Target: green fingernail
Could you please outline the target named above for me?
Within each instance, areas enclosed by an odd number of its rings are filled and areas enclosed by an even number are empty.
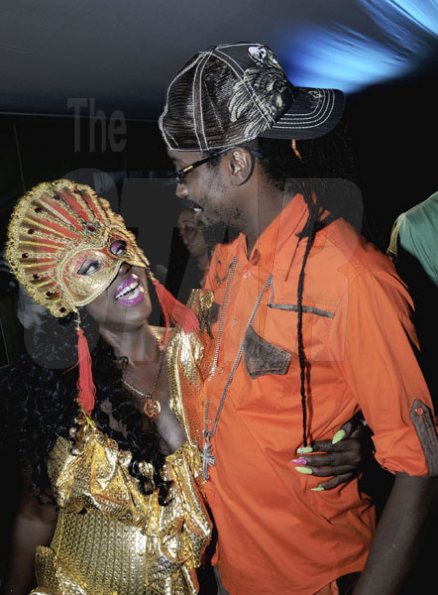
[[[345,430],[342,429],[337,431],[332,440],[332,444],[335,444],[341,441],[346,437],[346,433]]]
[[[304,474],[309,474],[309,475],[313,473],[312,469],[308,467],[306,467],[296,466],[295,469],[296,470],[301,473]]]
[[[308,446],[304,447],[300,447],[295,451],[299,454],[308,454],[313,452],[313,450],[312,446]]]
[[[316,486],[318,487],[311,488],[311,491],[320,492],[325,490],[325,488],[321,486]]]

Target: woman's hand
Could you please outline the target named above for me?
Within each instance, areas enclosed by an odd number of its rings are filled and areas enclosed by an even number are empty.
[[[314,442],[311,446],[298,449],[297,455],[292,461],[296,466],[298,472],[319,477],[331,477],[311,490],[316,491],[329,490],[349,481],[358,475],[361,470],[365,458],[370,455],[372,448],[371,435],[361,414],[353,417],[338,430],[331,440],[323,440]]]

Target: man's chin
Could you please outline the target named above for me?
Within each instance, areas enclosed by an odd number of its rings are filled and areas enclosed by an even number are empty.
[[[210,213],[207,211],[202,211],[202,218],[204,222],[207,227],[217,226],[228,227],[228,221],[224,218],[222,214],[214,213]]]
[[[207,244],[211,247],[218,243],[227,243],[235,239],[239,232],[235,228],[227,226],[224,222],[218,222],[216,223],[207,225],[207,226],[204,230],[204,237]]]

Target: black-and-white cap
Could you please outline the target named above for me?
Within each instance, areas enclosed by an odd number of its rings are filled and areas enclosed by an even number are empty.
[[[333,129],[342,116],[344,105],[344,95],[340,90],[296,87],[290,83],[271,49],[266,45],[255,43],[239,43],[218,45],[193,56],[172,81],[168,87],[166,104],[158,124],[169,149],[203,152],[231,147],[253,139],[259,136],[282,139],[312,139],[326,134]]]

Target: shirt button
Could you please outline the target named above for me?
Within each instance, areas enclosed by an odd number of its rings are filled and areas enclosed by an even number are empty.
[[[234,318],[232,321],[232,326],[234,327],[238,326],[239,322],[238,319]]]
[[[246,280],[251,278],[251,272],[248,271],[243,274],[243,278]]]
[[[222,366],[218,367],[217,372],[218,370],[218,374],[223,374],[224,370]]]

